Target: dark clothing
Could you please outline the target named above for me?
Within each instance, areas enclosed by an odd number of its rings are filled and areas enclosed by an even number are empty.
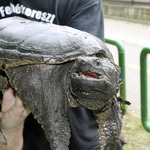
[[[38,0],[0,0],[0,19],[7,17],[15,16],[19,16],[33,20],[46,22],[48,23],[52,23],[60,25],[64,25],[88,32],[98,37],[104,41],[104,35],[103,16],[101,2],[101,0],[42,0],[44,1]],[[91,110],[79,107],[81,108],[69,108],[67,113],[69,122],[71,127],[71,136],[69,150],[99,150],[99,141],[98,126],[96,122],[96,119]],[[24,150],[50,150],[48,141],[46,139],[44,134],[42,130],[35,120],[33,120],[33,116],[31,114],[26,120],[25,124],[24,135],[24,141],[25,145]]]
[[[13,16],[20,16],[33,20],[42,21],[50,23],[52,23],[60,25],[65,25],[88,32],[98,37],[103,40],[104,40],[103,18],[103,15],[101,5],[101,0],[42,0],[44,1],[38,0],[1,0],[0,3],[0,18],[8,17]]]

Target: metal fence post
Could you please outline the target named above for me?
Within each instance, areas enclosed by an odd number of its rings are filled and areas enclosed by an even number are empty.
[[[141,90],[141,120],[144,127],[149,133],[150,131],[150,124],[148,118],[148,100],[147,85],[147,54],[150,53],[150,47],[146,47],[142,49],[140,56],[140,74]]]
[[[124,99],[126,99],[126,84],[125,69],[125,52],[124,47],[121,41],[116,40],[107,38],[105,38],[105,42],[109,44],[115,45],[117,47],[118,51],[119,55],[118,53],[119,61],[119,65],[121,69],[121,71],[124,81],[124,86],[123,91],[124,95]],[[122,90],[122,86],[120,89],[120,95],[123,99]],[[125,113],[124,111],[123,116]]]

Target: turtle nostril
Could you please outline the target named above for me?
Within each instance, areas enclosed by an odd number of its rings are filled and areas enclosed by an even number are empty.
[[[86,64],[86,61],[82,59],[81,58],[80,63],[85,64]]]

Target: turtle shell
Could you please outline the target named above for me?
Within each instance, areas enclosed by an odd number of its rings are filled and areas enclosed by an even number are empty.
[[[18,66],[28,64],[41,64],[39,63],[46,64],[60,64],[71,60],[75,60],[79,56],[83,56],[92,55],[100,52],[111,59],[113,59],[108,49],[102,41],[96,37],[92,35],[87,33],[70,27],[44,23],[40,23],[35,21],[28,20],[20,17],[12,17],[8,18],[2,19],[0,21],[0,61],[1,67],[6,67],[6,68]]]

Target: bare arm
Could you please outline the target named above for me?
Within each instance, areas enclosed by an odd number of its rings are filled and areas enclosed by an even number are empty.
[[[0,150],[21,150],[23,146],[23,126],[25,118],[27,117],[30,112],[28,108],[25,106],[18,93],[16,93],[14,89],[10,87],[4,92],[3,99],[2,108],[0,114],[1,121],[0,124],[1,131],[0,134]]]

